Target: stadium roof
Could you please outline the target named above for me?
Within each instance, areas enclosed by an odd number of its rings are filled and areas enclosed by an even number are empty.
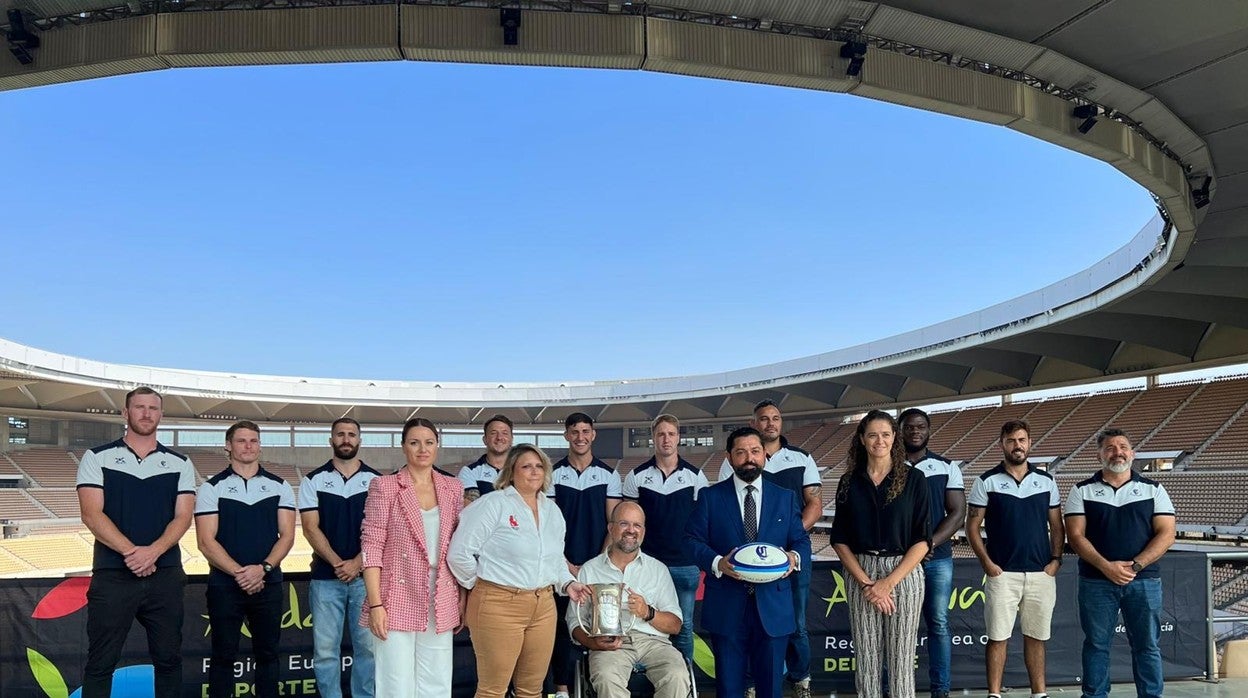
[[[758,398],[776,398],[788,414],[819,413],[878,405],[913,404],[1238,362],[1248,359],[1248,49],[1248,3],[1220,0],[1192,5],[1161,0],[978,0],[953,3],[941,0],[666,0],[662,5],[592,0],[507,2],[524,9],[515,45],[504,45],[498,1],[346,4],[338,0],[304,0],[285,5],[227,0],[0,0],[3,9],[21,9],[21,26],[10,21],[9,51],[0,56],[0,90],[172,67],[403,59],[650,70],[848,93],[1002,125],[1107,162],[1154,193],[1160,215],[1141,231],[1110,231],[1127,242],[1107,259],[1057,284],[971,315],[877,342],[774,364],[699,376],[553,384],[366,381],[239,375],[107,364],[47,352],[0,340],[0,410],[73,416],[115,414],[127,388],[152,384],[167,392],[166,413],[172,419],[233,418],[318,423],[348,413],[365,423],[393,423],[416,413],[446,424],[476,422],[499,410],[522,422],[549,424],[581,409],[608,423],[639,422],[666,411],[688,420],[745,416]]]

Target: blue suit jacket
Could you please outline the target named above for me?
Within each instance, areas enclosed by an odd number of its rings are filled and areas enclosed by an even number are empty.
[[[741,508],[731,477],[705,489],[700,493],[687,525],[686,545],[697,566],[706,572],[701,626],[710,633],[733,634],[744,631],[748,600],[747,584],[726,576],[716,578],[713,566],[715,556],[724,556],[746,542]],[[757,541],[769,543],[799,554],[804,567],[810,564],[811,550],[809,535],[803,526],[796,493],[760,478],[754,482],[761,486],[762,500]],[[753,585],[763,628],[770,637],[788,636],[796,630],[790,581],[787,577],[770,583]]]

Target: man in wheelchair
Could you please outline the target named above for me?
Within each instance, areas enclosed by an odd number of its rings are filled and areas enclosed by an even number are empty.
[[[583,616],[589,609],[570,604],[566,619],[573,639],[588,650],[589,682],[600,698],[629,698],[628,683],[636,665],[644,666],[646,676],[654,688],[656,698],[684,698],[690,694],[691,672],[683,656],[672,644],[669,636],[680,632],[682,617],[672,580],[666,565],[640,551],[645,534],[645,514],[637,502],[623,501],[614,508],[608,530],[609,543],[606,551],[586,562],[579,571],[578,581],[587,584],[624,584],[623,593],[619,598],[619,624],[622,635],[590,635],[582,626],[592,628],[594,619]],[[614,598],[607,596],[606,618],[611,616]],[[670,536],[684,532],[668,532]]]

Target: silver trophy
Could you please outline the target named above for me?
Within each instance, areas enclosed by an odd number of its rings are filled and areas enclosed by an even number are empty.
[[[633,625],[634,617],[627,607],[628,594],[623,583],[601,583],[587,585],[591,592],[588,603],[576,603],[577,622],[580,628],[590,637],[626,635]]]

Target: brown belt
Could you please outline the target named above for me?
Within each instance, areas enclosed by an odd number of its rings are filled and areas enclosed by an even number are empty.
[[[515,595],[529,595],[542,596],[554,593],[554,588],[550,585],[533,589],[526,589],[509,586],[496,583],[483,579],[478,579],[477,585],[478,589],[482,586],[506,592]]]

